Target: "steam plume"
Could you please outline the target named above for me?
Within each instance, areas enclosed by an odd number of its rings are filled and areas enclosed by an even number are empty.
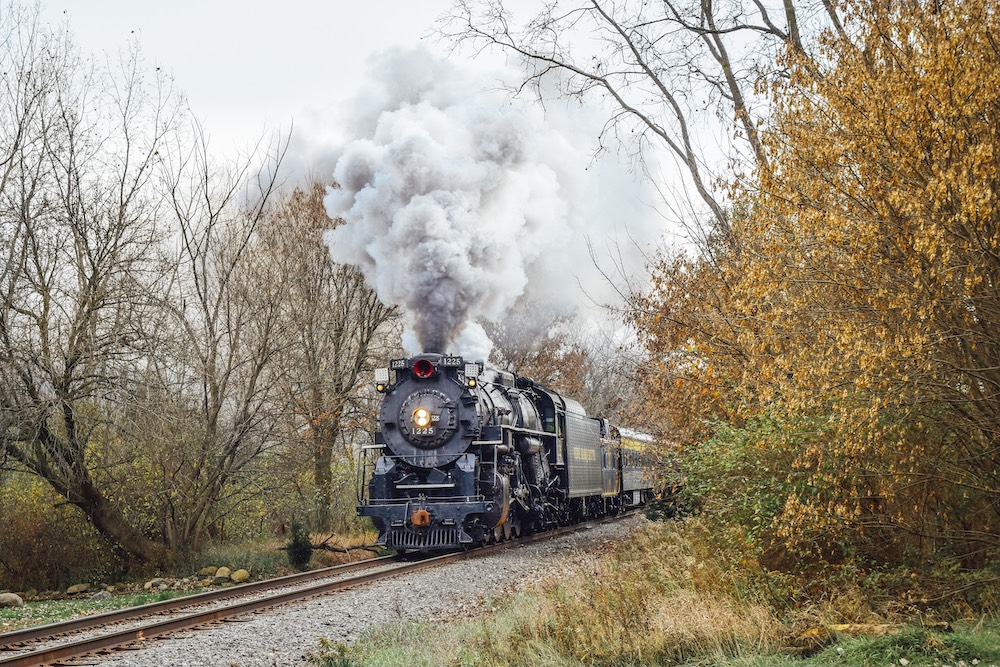
[[[591,196],[579,193],[595,189],[594,174],[583,171],[588,157],[565,136],[551,129],[551,120],[507,105],[500,94],[474,93],[480,85],[467,74],[419,49],[388,53],[375,68],[378,85],[361,98],[351,129],[359,138],[346,144],[333,172],[340,189],[330,189],[325,201],[328,214],[347,221],[327,235],[334,260],[358,265],[384,302],[404,306],[410,321],[404,344],[412,351],[458,352],[474,358],[487,358],[491,345],[478,321],[497,321],[526,295],[560,313],[576,308],[581,297],[576,283],[587,284],[586,273],[593,273],[586,240],[593,226],[606,236],[613,223]]]

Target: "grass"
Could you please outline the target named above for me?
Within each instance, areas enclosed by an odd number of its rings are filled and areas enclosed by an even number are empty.
[[[290,565],[285,547],[288,540],[274,538],[241,543],[212,545],[185,565],[193,573],[206,566],[215,566],[242,567],[249,571],[257,578],[277,576],[295,571]],[[346,562],[364,559],[377,555],[376,551],[354,550],[349,552],[319,549],[315,549],[312,554],[310,568],[326,567]],[[334,549],[344,549],[361,545],[374,543],[377,533],[372,530],[346,536],[338,535],[328,540],[327,544]],[[313,544],[318,544],[328,536],[312,533],[311,538]]]
[[[123,608],[141,605],[196,593],[197,591],[182,591],[178,590],[114,596],[105,600],[95,600],[87,598],[56,600],[26,603],[24,607],[0,609],[0,633],[73,619]]]
[[[961,624],[952,632],[932,631],[919,626],[907,626],[897,633],[881,637],[842,638],[809,658],[797,658],[781,655],[759,656],[750,661],[729,663],[721,667],[899,667],[905,663],[909,667],[1000,667],[1000,625],[995,620],[976,624]]]
[[[959,623],[953,632],[929,630],[920,625],[906,625],[900,617],[888,619],[866,603],[857,588],[828,598],[805,614],[801,609],[778,609],[764,573],[747,568],[723,567],[703,529],[694,522],[684,525],[651,524],[631,542],[602,555],[580,554],[573,573],[539,583],[534,589],[511,598],[492,601],[479,618],[443,623],[397,623],[368,629],[352,647],[324,641],[309,659],[319,667],[501,667],[636,667],[650,665],[704,667],[1000,667],[1000,622]],[[838,623],[884,623],[889,621],[903,628],[887,636],[855,638],[828,632],[828,644],[807,658],[792,655],[798,635],[808,627]]]
[[[202,592],[203,589],[143,592],[132,592],[116,595],[106,600],[93,600],[88,596],[26,603],[24,607],[0,609],[0,633],[52,623]],[[278,539],[272,539],[232,544],[212,545],[197,557],[178,561],[171,572],[156,572],[154,576],[167,576],[188,577],[206,566],[226,566],[234,570],[241,568],[247,569],[254,579],[270,578],[299,571],[290,567],[286,553],[282,548],[284,542]],[[364,551],[354,551],[349,554],[340,552],[316,551],[310,564],[312,568],[320,568],[370,557],[375,554]],[[337,544],[346,547],[373,543],[374,533],[337,539]],[[144,581],[153,578],[153,573],[133,584],[140,589]]]
[[[229,544],[213,544],[195,558],[177,565],[183,575],[193,574],[207,566],[221,567],[225,566],[234,571],[241,568],[247,570],[256,578],[275,576],[287,570],[289,563],[281,541],[276,539],[262,539],[253,541]]]
[[[483,646],[483,633],[504,629],[510,621],[510,608],[494,621],[469,621],[440,625],[424,623],[395,624],[367,631],[354,648],[325,641],[311,657],[312,664],[323,667],[495,667],[512,664],[546,667],[642,667],[656,665],[679,667],[903,667],[1000,667],[1000,626],[995,622],[959,626],[954,632],[937,632],[914,626],[893,635],[874,638],[842,638],[815,655],[807,657],[795,657],[776,650],[762,653],[730,656],[691,656],[677,661],[665,656],[630,657],[620,656],[608,659],[590,660],[571,657],[544,643],[515,641],[521,653],[516,662],[509,662],[507,648],[499,653]]]

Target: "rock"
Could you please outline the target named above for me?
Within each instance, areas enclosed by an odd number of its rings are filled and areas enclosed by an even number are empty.
[[[164,591],[169,589],[170,585],[166,582],[161,582],[156,588],[160,591]]]
[[[219,567],[214,574],[217,577],[229,577],[231,573],[230,568],[226,567]]]
[[[208,566],[201,569],[198,574],[203,577],[207,577],[214,576],[218,568],[214,566]]]
[[[7,608],[22,607],[24,606],[24,602],[22,598],[16,594],[12,593],[4,593],[0,595],[0,608]]]
[[[90,599],[95,600],[106,600],[112,598],[112,594],[107,590],[102,590],[92,595]]]
[[[90,584],[86,583],[81,583],[70,586],[65,593],[72,595],[88,591],[90,588]]]
[[[233,572],[230,576],[231,580],[237,583],[241,583],[249,579],[250,575],[246,569],[240,569]]]
[[[147,591],[151,590],[155,587],[159,587],[163,580],[162,578],[155,578],[146,582],[143,587]]]
[[[216,575],[212,580],[212,585],[218,585],[231,582],[230,576],[222,576]]]
[[[213,579],[209,578],[205,578],[200,581],[200,585],[204,587],[210,587],[213,583]]]

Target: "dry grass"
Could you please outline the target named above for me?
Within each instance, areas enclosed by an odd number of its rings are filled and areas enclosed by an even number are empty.
[[[735,657],[769,651],[778,646],[782,632],[776,614],[766,605],[741,598],[712,561],[700,559],[696,532],[675,526],[651,525],[640,533],[633,544],[622,546],[600,559],[589,559],[577,573],[542,583],[534,611],[517,621],[512,633],[519,641],[545,643],[562,655],[587,664],[629,664],[682,662],[697,658]],[[497,656],[516,661],[516,648],[513,655]]]
[[[766,604],[745,598],[712,561],[701,557],[712,550],[701,542],[705,534],[695,525],[649,524],[628,544],[619,545],[602,554],[581,553],[571,567],[538,584],[534,590],[502,602],[494,615],[483,619],[453,623],[432,628],[412,626],[373,629],[352,649],[337,648],[324,663],[322,651],[313,657],[314,663],[331,665],[460,665],[525,667],[539,665],[575,666],[579,665],[614,666],[720,661],[771,652],[779,647],[783,629],[774,611]],[[435,642],[393,641],[392,637],[432,636]]]

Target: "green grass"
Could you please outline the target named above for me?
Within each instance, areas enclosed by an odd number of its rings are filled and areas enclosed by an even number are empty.
[[[752,660],[728,663],[719,667],[885,667],[902,665],[901,660],[907,661],[908,667],[1000,667],[1000,622],[990,621],[975,625],[959,624],[953,633],[927,630],[919,626],[906,627],[896,634],[880,637],[843,638],[813,656],[802,659],[779,655],[756,657]]]
[[[211,545],[202,553],[185,560],[178,560],[169,571],[147,572],[144,577],[133,582],[132,589],[155,576],[184,577],[193,575],[205,566],[228,567],[234,571],[241,568],[249,570],[254,580],[279,576],[295,571],[290,567],[286,552],[280,548],[285,544],[280,538],[220,545]],[[114,596],[106,600],[92,600],[86,593],[82,597],[59,600],[27,602],[24,607],[0,609],[0,633],[96,614],[202,592],[202,589],[127,593]],[[314,569],[349,559],[345,555],[316,552],[311,564]],[[351,544],[366,543],[374,538],[369,533],[340,538],[342,543]],[[353,552],[350,558],[356,560],[373,555],[367,552]]]
[[[1000,626],[995,621],[975,626],[961,625],[953,632],[941,632],[928,630],[918,626],[906,627],[899,633],[877,638],[862,638],[845,640],[823,651],[812,659],[812,665],[851,665],[857,667],[877,667],[892,663],[899,664],[900,659],[908,660],[910,667],[920,667],[924,665],[972,665],[975,660],[983,667],[1000,665]]]
[[[88,598],[27,602],[24,607],[0,609],[0,634],[29,627],[48,624],[124,608],[136,606],[193,594],[201,591],[181,591],[177,590],[136,594],[117,595],[105,600],[95,600]]]
[[[205,566],[228,567],[234,571],[241,568],[246,569],[256,578],[261,578],[275,576],[285,572],[290,567],[286,553],[279,547],[284,546],[279,540],[262,540],[254,542],[234,544],[212,545],[196,558],[184,566],[189,570],[186,574],[194,574]]]

